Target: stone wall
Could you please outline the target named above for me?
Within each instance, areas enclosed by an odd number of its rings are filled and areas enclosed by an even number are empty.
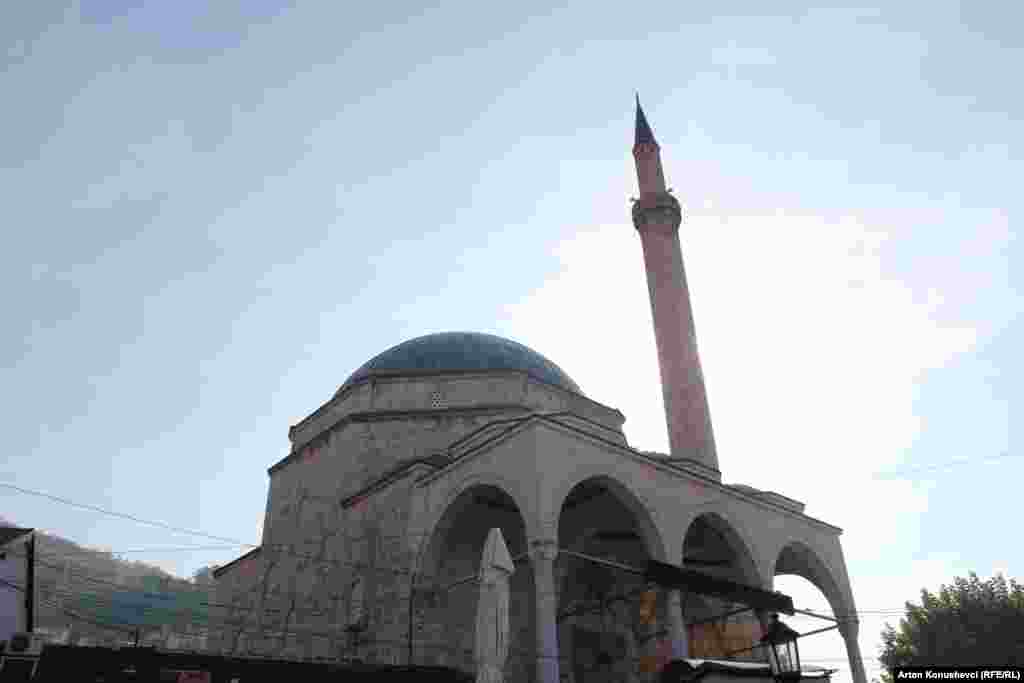
[[[357,655],[375,661],[404,661],[403,634],[407,628],[406,601],[411,557],[406,535],[411,481],[401,481],[374,496],[343,510],[337,497],[316,497],[312,488],[298,482],[290,491],[282,486],[263,550],[250,566],[233,567],[222,573],[217,582],[217,602],[235,607],[221,607],[218,646],[222,651],[292,657]],[[363,581],[364,609],[367,619],[362,645],[351,642],[345,630],[352,618],[352,588],[357,579]]]

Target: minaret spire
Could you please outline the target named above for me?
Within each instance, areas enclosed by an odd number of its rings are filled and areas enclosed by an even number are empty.
[[[643,111],[637,93],[636,101],[635,140],[633,152],[636,163],[641,198],[667,192],[660,157],[660,148],[656,141],[652,130]]]
[[[704,474],[720,479],[720,475],[705,387],[698,354],[694,322],[682,256],[679,235],[682,213],[679,203],[666,188],[659,147],[642,109],[637,94],[634,154],[640,195],[633,205],[632,214],[634,224],[641,238],[652,310],[672,458],[695,465]]]
[[[635,135],[635,145],[645,144],[649,144],[657,146],[653,133],[648,123],[641,106],[638,93],[636,95],[636,112]]]

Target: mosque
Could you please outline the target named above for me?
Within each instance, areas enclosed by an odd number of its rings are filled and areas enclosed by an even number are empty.
[[[800,574],[819,588],[837,616],[855,683],[867,683],[859,649],[855,604],[840,542],[841,529],[807,515],[803,504],[777,493],[722,481],[700,363],[679,235],[682,208],[665,184],[659,146],[637,101],[634,151],[639,189],[631,214],[641,241],[654,322],[671,453],[659,454],[632,449],[623,432],[624,414],[587,397],[573,379],[542,354],[508,339],[471,332],[430,333],[382,352],[351,374],[328,401],[288,431],[292,451],[271,468],[261,546],[215,571],[221,627],[213,636],[221,652],[442,664],[473,670],[474,577],[489,528],[501,528],[516,568],[510,579],[510,647],[506,681],[651,681],[644,654],[657,650],[673,657],[725,656],[758,637],[757,620],[730,615],[736,603],[676,589],[658,593],[654,630],[637,622],[635,580],[610,566],[640,566],[649,558],[770,591],[776,575]]]

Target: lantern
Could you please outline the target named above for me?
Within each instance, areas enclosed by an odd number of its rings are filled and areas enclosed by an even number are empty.
[[[787,626],[780,621],[778,615],[774,614],[770,625],[765,635],[759,643],[769,648],[770,660],[773,676],[780,683],[784,681],[791,682],[801,680],[801,669],[797,641],[800,634]]]

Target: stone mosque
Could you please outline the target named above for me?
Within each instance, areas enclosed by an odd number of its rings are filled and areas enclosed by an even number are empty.
[[[510,578],[508,682],[653,681],[648,655],[655,650],[665,657],[723,657],[756,641],[761,624],[751,616],[735,615],[737,603],[678,590],[659,591],[654,632],[640,628],[635,600],[608,598],[635,595],[636,577],[610,568],[616,563],[637,568],[649,558],[770,591],[777,575],[801,575],[820,589],[837,617],[855,683],[867,683],[858,643],[856,609],[837,528],[806,514],[802,503],[773,492],[722,481],[699,358],[680,241],[681,206],[666,186],[658,144],[637,100],[633,151],[640,190],[631,214],[641,242],[652,309],[671,453],[659,454],[632,449],[623,432],[624,414],[587,397],[573,379],[542,354],[508,339],[472,332],[431,334],[403,342],[374,357],[350,375],[330,399],[289,430],[290,454],[271,467],[261,546],[215,571],[219,629],[211,636],[214,647],[225,653],[446,665],[473,671],[474,578],[489,529],[500,527],[516,568]],[[765,658],[749,649],[735,658]]]

